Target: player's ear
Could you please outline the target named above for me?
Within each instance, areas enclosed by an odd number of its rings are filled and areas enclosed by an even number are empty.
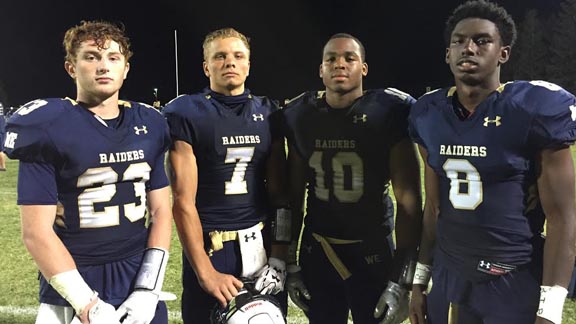
[[[501,64],[503,64],[505,63],[509,60],[511,52],[511,46],[503,46],[502,48],[501,46],[499,62]]]
[[[203,69],[204,73],[206,76],[206,77],[210,78],[210,73],[208,69],[208,65],[206,61],[204,61],[203,64]]]
[[[75,79],[75,77],[76,73],[74,64],[68,61],[65,61],[64,67],[66,71],[70,76],[71,78]]]
[[[324,65],[320,64],[319,69],[319,77],[322,78],[323,78],[323,70],[322,68],[323,66]]]
[[[127,75],[130,69],[130,63],[126,63],[125,72],[124,70],[124,75],[123,79],[126,79],[127,77]]]
[[[362,76],[366,76],[368,72],[368,65],[365,61],[362,65]]]
[[[449,62],[450,56],[450,49],[448,48],[446,48],[445,61],[446,65],[447,64],[451,63]]]
[[[247,75],[245,76],[249,76],[250,72],[250,68],[251,64],[250,66],[250,60],[248,60],[248,66]]]

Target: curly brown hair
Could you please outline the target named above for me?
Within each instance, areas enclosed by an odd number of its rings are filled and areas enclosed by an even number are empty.
[[[133,53],[130,49],[130,41],[125,32],[125,28],[123,24],[118,25],[105,21],[81,21],[80,24],[71,28],[66,31],[63,42],[63,46],[66,54],[65,57],[65,61],[75,62],[77,51],[81,43],[87,40],[94,40],[99,50],[106,47],[106,41],[113,40],[119,44],[121,52],[125,57],[127,63],[133,54]]]

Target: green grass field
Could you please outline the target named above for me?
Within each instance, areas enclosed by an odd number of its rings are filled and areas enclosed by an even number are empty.
[[[0,172],[0,215],[5,224],[2,228],[0,238],[0,261],[2,265],[0,273],[0,324],[23,324],[34,323],[35,311],[38,304],[37,294],[38,290],[38,274],[34,263],[22,244],[20,237],[20,222],[18,209],[16,205],[16,185],[18,162],[8,160],[6,172]],[[165,281],[164,290],[173,292],[179,296],[181,291],[180,282],[181,259],[180,255],[181,247],[174,232],[171,250],[171,257]],[[576,301],[567,299],[564,309],[563,324],[576,324]],[[306,323],[305,316],[292,304],[289,309],[288,323],[293,324]],[[179,300],[168,302],[168,308],[170,312],[170,323],[182,323],[179,318],[180,311]]]

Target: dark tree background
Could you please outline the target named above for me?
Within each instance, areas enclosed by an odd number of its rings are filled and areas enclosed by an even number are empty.
[[[563,0],[558,11],[545,14],[532,9],[527,11],[522,20],[517,21],[518,35],[517,42],[512,51],[511,60],[503,67],[503,80],[544,80],[556,83],[572,93],[576,93],[576,0]]]

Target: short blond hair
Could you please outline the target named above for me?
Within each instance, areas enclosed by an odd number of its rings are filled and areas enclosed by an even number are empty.
[[[250,47],[249,43],[250,39],[243,34],[233,28],[223,28],[211,32],[208,34],[206,36],[203,43],[203,52],[204,60],[208,60],[208,47],[211,42],[217,39],[230,38],[237,38],[241,40],[244,44],[248,50],[248,53],[250,53]]]

